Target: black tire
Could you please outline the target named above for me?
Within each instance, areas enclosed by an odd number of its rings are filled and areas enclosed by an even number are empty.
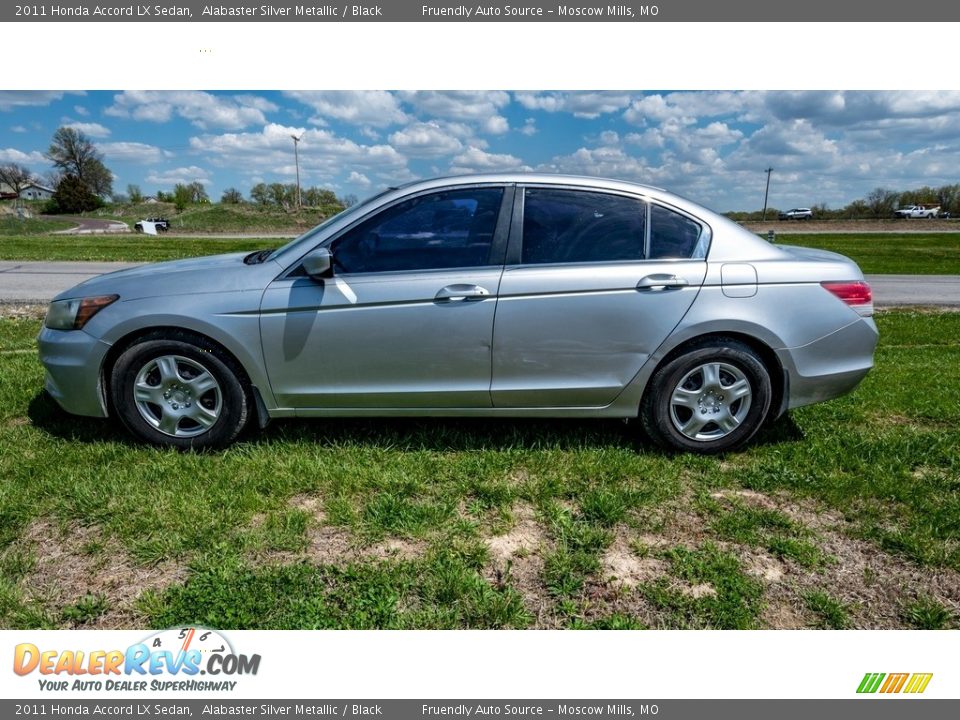
[[[110,397],[113,410],[127,429],[138,438],[150,444],[176,447],[182,450],[216,448],[230,444],[246,426],[253,409],[252,395],[244,374],[234,359],[213,343],[203,337],[184,332],[168,332],[145,336],[126,349],[115,362],[110,375]],[[203,421],[212,423],[207,427],[186,416],[176,421],[173,435],[147,420],[145,415],[158,420],[179,413],[196,414],[201,405],[208,409]],[[153,393],[153,381],[161,394],[157,398],[163,405],[147,401],[139,403],[134,394],[137,380],[141,373],[146,373],[143,378]],[[190,384],[202,374],[199,370],[205,370],[215,381],[216,386],[192,398]],[[165,362],[163,358],[174,358],[177,388],[173,388],[161,381],[159,365]],[[164,400],[164,390],[169,393],[175,389],[170,400]],[[179,399],[182,405],[173,404]]]
[[[713,338],[691,347],[659,368],[651,379],[642,401],[639,414],[642,426],[649,437],[662,447],[704,454],[712,454],[733,450],[746,444],[761,427],[769,414],[772,396],[772,385],[769,373],[763,362],[749,346],[735,339]],[[703,386],[696,388],[697,380],[706,381],[707,376],[698,372],[699,368],[715,364],[719,369],[719,393],[725,393],[724,387],[734,388],[730,381],[745,380],[750,386],[749,404],[744,407],[742,399],[730,402],[730,398]],[[708,421],[697,435],[704,434],[702,439],[685,435],[677,425],[685,420],[694,424],[703,418]],[[713,417],[737,416],[742,415],[734,429],[726,430],[712,421]],[[689,409],[671,401],[675,393],[690,394],[694,407]],[[719,432],[726,433],[716,437],[706,437]],[[687,385],[679,386],[686,378]]]

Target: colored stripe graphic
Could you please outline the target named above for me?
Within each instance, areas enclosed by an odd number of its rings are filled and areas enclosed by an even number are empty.
[[[879,687],[881,682],[886,675],[883,673],[866,673],[856,692],[859,693],[875,693]]]
[[[890,673],[880,690],[881,693],[899,693],[909,677],[909,673]]]
[[[905,693],[916,694],[923,693],[932,679],[933,673],[892,673],[888,675],[883,673],[871,673],[867,672],[855,692],[862,694],[870,694],[874,693],[889,694]]]
[[[932,678],[933,673],[915,673],[912,676],[904,691],[906,693],[923,693]]]

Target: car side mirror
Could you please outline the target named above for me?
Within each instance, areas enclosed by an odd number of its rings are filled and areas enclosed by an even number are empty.
[[[307,274],[312,278],[316,279],[333,277],[333,256],[329,249],[325,247],[314,249],[303,258],[303,267]]]

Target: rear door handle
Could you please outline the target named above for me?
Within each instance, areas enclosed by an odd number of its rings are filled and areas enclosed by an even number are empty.
[[[449,302],[464,301],[481,298],[489,296],[489,291],[486,289],[477,285],[467,284],[453,284],[445,287],[438,291],[434,299],[439,302]]]
[[[637,284],[636,289],[639,291],[663,291],[672,288],[683,287],[689,284],[687,280],[678,277],[674,275],[662,273],[648,275],[642,278]]]

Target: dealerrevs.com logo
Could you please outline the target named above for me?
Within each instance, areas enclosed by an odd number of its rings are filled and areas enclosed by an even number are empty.
[[[237,653],[224,635],[214,630],[200,627],[185,627],[162,631],[122,650],[46,649],[31,643],[22,643],[15,646],[13,669],[15,674],[24,677],[36,675],[41,691],[91,691],[140,692],[148,690],[173,691],[233,691],[237,685],[236,677],[257,675],[262,656]]]

